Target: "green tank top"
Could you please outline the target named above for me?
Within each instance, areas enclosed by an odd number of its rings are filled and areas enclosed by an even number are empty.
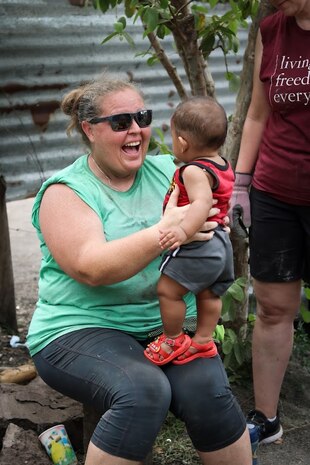
[[[101,182],[88,167],[87,154],[76,160],[73,164],[54,175],[43,184],[35,199],[32,214],[32,222],[38,233],[42,255],[39,282],[39,299],[28,332],[27,343],[32,356],[56,338],[69,332],[83,328],[100,327],[122,330],[140,340],[145,339],[151,331],[161,326],[161,321],[156,287],[159,276],[160,257],[154,260],[136,275],[124,281],[111,285],[94,287],[80,283],[65,274],[52,257],[44,241],[39,225],[39,211],[42,197],[47,187],[56,183],[66,184],[95,212],[103,223],[106,240],[109,241],[124,237],[151,226],[158,222],[162,213],[162,203],[175,168],[172,157],[168,155],[148,156],[137,174],[133,185],[127,192],[116,192]],[[195,315],[194,297],[188,294],[187,298],[188,316]]]

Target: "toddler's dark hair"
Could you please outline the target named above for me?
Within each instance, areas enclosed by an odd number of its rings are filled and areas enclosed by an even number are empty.
[[[227,133],[227,117],[224,109],[215,99],[208,96],[195,96],[182,101],[176,108],[171,120],[178,135],[184,136],[185,138],[190,139],[192,144],[199,149],[206,147],[217,150],[224,144]]]

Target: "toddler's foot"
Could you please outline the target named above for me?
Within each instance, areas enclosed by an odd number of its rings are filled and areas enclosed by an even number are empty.
[[[160,366],[168,363],[183,353],[189,348],[191,344],[191,340],[189,336],[183,333],[175,338],[170,338],[163,334],[156,339],[148,345],[143,354],[153,363]]]
[[[189,362],[197,358],[210,358],[216,356],[218,353],[217,348],[212,338],[211,340],[204,344],[199,344],[192,340],[189,348],[182,354],[175,359],[172,363],[177,365],[181,365]]]

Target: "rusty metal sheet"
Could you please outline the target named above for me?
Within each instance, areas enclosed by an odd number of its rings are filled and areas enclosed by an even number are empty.
[[[68,139],[65,130],[68,121],[59,109],[59,104],[64,93],[107,68],[113,72],[132,76],[134,80],[140,82],[154,113],[153,127],[168,129],[172,109],[179,100],[174,88],[164,69],[159,64],[148,68],[143,57],[136,55],[126,42],[115,39],[101,46],[102,39],[113,30],[114,14],[103,14],[90,7],[81,8],[68,0],[0,0],[0,135],[1,139],[0,162],[0,174],[4,175],[7,185],[7,201],[34,196],[44,180],[54,172],[68,165],[86,150],[78,136]],[[218,53],[213,56],[209,63],[211,72],[216,83],[217,97],[229,114],[234,110],[235,95],[229,91],[225,75],[224,58]],[[247,36],[246,31],[241,37],[242,47],[238,56],[229,58],[229,66],[231,71],[239,72],[241,68],[241,58]],[[140,25],[130,25],[139,50],[145,50],[148,46],[147,41],[142,39]],[[185,76],[178,57],[175,53],[171,39],[167,41],[168,52],[185,81]],[[170,143],[169,132],[166,143]]]

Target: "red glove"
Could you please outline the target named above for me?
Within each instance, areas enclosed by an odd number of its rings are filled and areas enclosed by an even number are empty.
[[[235,172],[235,182],[230,204],[229,216],[232,228],[236,227],[240,227],[247,228],[251,225],[250,206],[249,193],[249,189],[252,179],[252,175],[247,173],[243,173]]]

